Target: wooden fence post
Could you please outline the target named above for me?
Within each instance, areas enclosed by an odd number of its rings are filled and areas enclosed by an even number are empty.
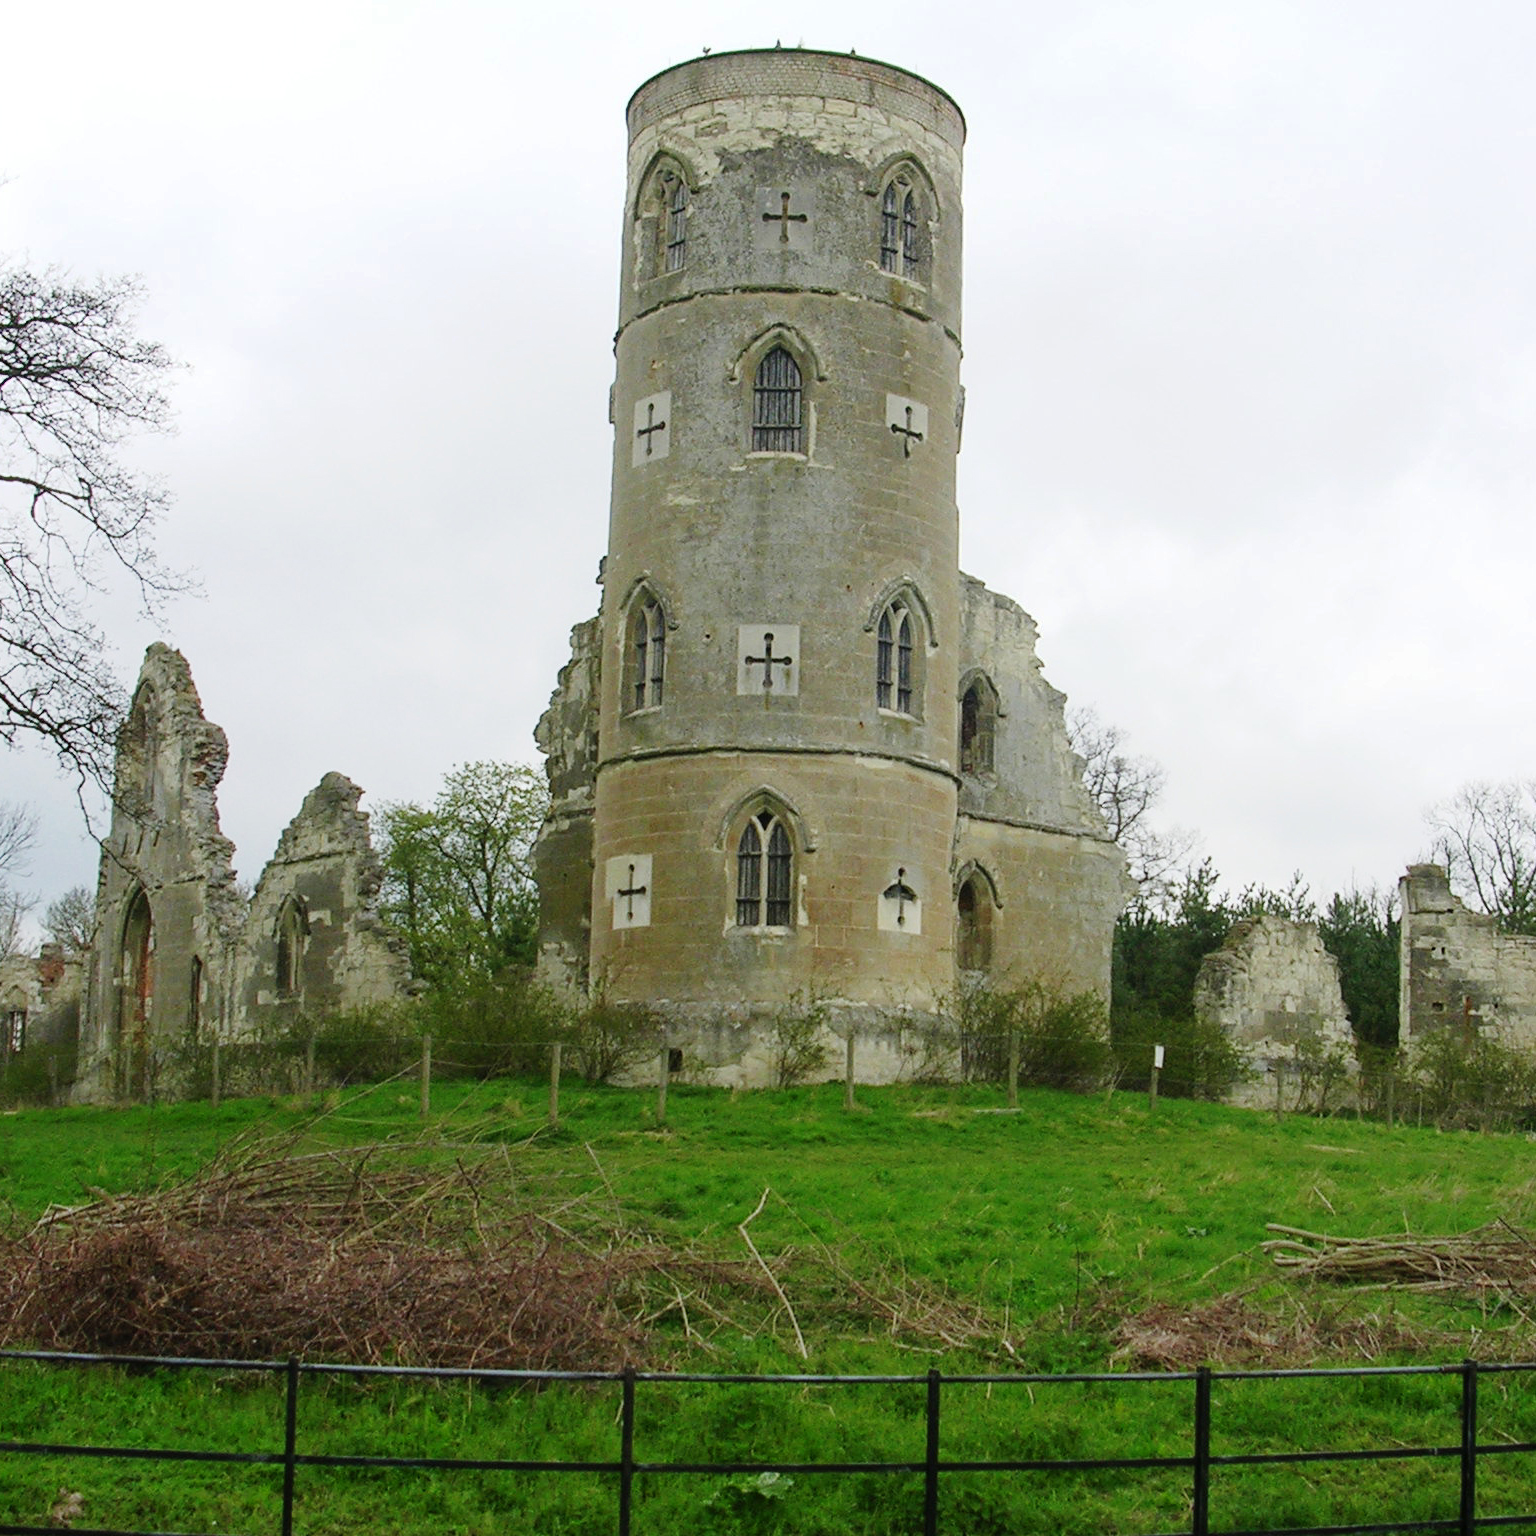
[[[316,1029],[312,1022],[306,1043],[304,1092],[313,1096],[316,1086]]]
[[[430,1032],[423,1036],[420,1072],[420,1096],[419,1117],[424,1120],[430,1117],[431,1109],[432,1039]]]
[[[561,1042],[555,1041],[551,1046],[548,1121],[550,1128],[557,1129],[559,1124],[559,1092],[562,1046]]]
[[[1018,1083],[1020,1060],[1020,1036],[1017,1028],[1010,1030],[1008,1050],[1008,1107],[1015,1110],[1018,1106]]]
[[[220,1038],[216,1033],[211,1043],[211,1067],[210,1108],[215,1109],[219,1108],[221,1093],[221,1045]]]
[[[670,1070],[670,1051],[664,1042],[659,1055],[656,1120],[659,1128],[665,1126],[667,1113],[667,1095]]]
[[[852,1111],[855,1107],[855,1032],[850,1024],[845,1040],[845,1078],[844,1107],[845,1111]]]
[[[58,1061],[56,1053],[50,1053],[47,1060],[47,1065],[49,1081],[49,1100],[50,1106],[57,1106],[59,1099],[59,1084]]]
[[[1153,1046],[1154,1057],[1149,1080],[1149,1112],[1155,1111],[1158,1094],[1159,1076],[1163,1065],[1164,1055],[1164,1047],[1159,1044]]]

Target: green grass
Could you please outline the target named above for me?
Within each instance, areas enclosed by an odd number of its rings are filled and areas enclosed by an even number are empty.
[[[1520,1319],[1495,1307],[1419,1295],[1301,1293],[1257,1250],[1267,1221],[1346,1234],[1457,1232],[1500,1217],[1527,1225],[1536,1203],[1536,1147],[1522,1138],[1268,1116],[1185,1102],[1031,1092],[1010,1115],[990,1088],[861,1089],[856,1113],[843,1111],[840,1086],[741,1094],[674,1086],[663,1131],[647,1094],[566,1084],[559,1132],[544,1129],[545,1085],[503,1081],[435,1086],[433,1119],[421,1126],[414,1086],[358,1094],[321,1116],[305,1101],[20,1112],[0,1117],[0,1169],[19,1220],[103,1192],[131,1194],[189,1175],[232,1136],[302,1130],[306,1145],[341,1145],[427,1133],[449,1144],[506,1142],[529,1173],[559,1173],[659,1233],[745,1255],[736,1229],[769,1187],[775,1195],[750,1230],[765,1253],[830,1244],[860,1273],[900,1273],[982,1303],[1013,1350],[917,1354],[864,1327],[823,1325],[811,1338],[810,1370],[882,1372],[1106,1369],[1118,1320],[1156,1301],[1192,1309],[1241,1287],[1259,1309],[1401,1315],[1440,1342],[1417,1359],[1510,1354],[1529,1343]],[[616,1388],[516,1391],[407,1381],[367,1386],[305,1378],[301,1452],[608,1459],[617,1456]],[[921,1456],[921,1387],[712,1387],[667,1383],[640,1387],[636,1449],[641,1459],[862,1460]],[[224,1371],[186,1377],[10,1366],[0,1380],[0,1438],[274,1450],[282,1445],[279,1384]],[[616,1526],[612,1478],[479,1473],[299,1471],[300,1532],[611,1532]],[[1189,1454],[1192,1388],[1179,1382],[1109,1387],[1062,1384],[945,1388],[943,1455],[1024,1458]],[[34,1462],[0,1454],[0,1519],[41,1521],[63,1487],[87,1498],[81,1525],[209,1531],[274,1530],[278,1480],[274,1471],[106,1461]],[[1456,1443],[1456,1379],[1440,1377],[1285,1383],[1218,1382],[1213,1413],[1216,1452]],[[921,1481],[907,1475],[796,1476],[785,1485],[711,1476],[640,1477],[635,1532],[895,1532],[920,1530]],[[962,1532],[1148,1533],[1188,1526],[1188,1473],[952,1474],[943,1481],[942,1528]],[[1454,1458],[1392,1464],[1216,1469],[1212,1527],[1333,1524],[1454,1514]],[[666,1336],[668,1359],[683,1370],[786,1372],[805,1369],[784,1327],[772,1338],[717,1335],[708,1353]],[[1536,1389],[1507,1375],[1483,1381],[1483,1442],[1536,1439]],[[1536,1508],[1536,1466],[1516,1455],[1489,1458],[1480,1470],[1481,1514]]]

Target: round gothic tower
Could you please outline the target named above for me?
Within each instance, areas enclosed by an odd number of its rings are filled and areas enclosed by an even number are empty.
[[[612,996],[710,1010],[772,1005],[801,994],[878,1007],[929,1007],[955,984],[953,870],[957,812],[961,603],[954,476],[960,424],[961,112],[944,93],[909,72],[859,57],[776,49],[697,58],[646,81],[628,103],[629,151],[613,410],[615,445],[610,533],[592,667],[599,692],[592,811],[591,974]]]

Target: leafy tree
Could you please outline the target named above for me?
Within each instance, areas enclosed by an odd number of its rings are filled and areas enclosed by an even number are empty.
[[[1120,1023],[1135,1015],[1166,1019],[1192,1018],[1194,988],[1202,959],[1223,943],[1238,915],[1218,890],[1220,877],[1209,857],[1186,869],[1170,887],[1165,902],[1134,901],[1116,924],[1113,961],[1112,1018]]]
[[[107,649],[86,616],[91,597],[114,566],[133,580],[147,608],[182,584],[160,564],[150,536],[166,500],[164,489],[120,461],[119,447],[136,430],[166,430],[170,412],[160,384],[172,363],[160,347],[135,336],[130,319],[141,292],[132,279],[106,279],[84,286],[59,274],[0,267],[0,659],[0,741],[40,738],[68,765],[109,784],[113,739],[124,700],[105,658]]]
[[[44,927],[50,938],[70,952],[79,953],[89,948],[94,935],[96,923],[96,906],[94,893],[84,886],[75,886],[65,892],[48,905],[44,919]]]
[[[1343,1001],[1358,1043],[1377,1048],[1395,1048],[1398,1036],[1399,982],[1399,924],[1393,895],[1353,889],[1333,896],[1318,923],[1323,945],[1338,960]]]
[[[1453,889],[1470,906],[1494,917],[1505,932],[1536,935],[1536,779],[1473,783],[1464,786],[1452,799],[1430,808],[1425,817],[1434,834],[1432,855],[1446,866]]]
[[[526,765],[474,761],[451,769],[430,806],[398,801],[384,804],[378,812],[385,875],[380,910],[407,937],[415,975],[437,988],[469,975],[492,976],[511,965],[531,965],[536,953],[537,900],[531,865],[531,846],[545,813],[547,794],[543,774]]]

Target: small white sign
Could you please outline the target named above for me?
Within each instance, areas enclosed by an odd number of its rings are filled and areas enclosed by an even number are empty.
[[[768,622],[738,627],[737,695],[767,698],[798,696],[801,669],[800,646],[800,627],[795,624]]]
[[[1165,1049],[1163,1045],[1159,1044],[1154,1046],[1154,1067],[1160,1071],[1164,1065],[1164,1057]]]
[[[632,447],[632,466],[639,467],[666,458],[670,450],[672,406],[670,391],[663,391],[637,400],[633,414],[634,433]]]
[[[621,854],[607,860],[605,868],[605,896],[612,906],[612,927],[616,930],[650,926],[652,883],[652,856],[644,854]]]

